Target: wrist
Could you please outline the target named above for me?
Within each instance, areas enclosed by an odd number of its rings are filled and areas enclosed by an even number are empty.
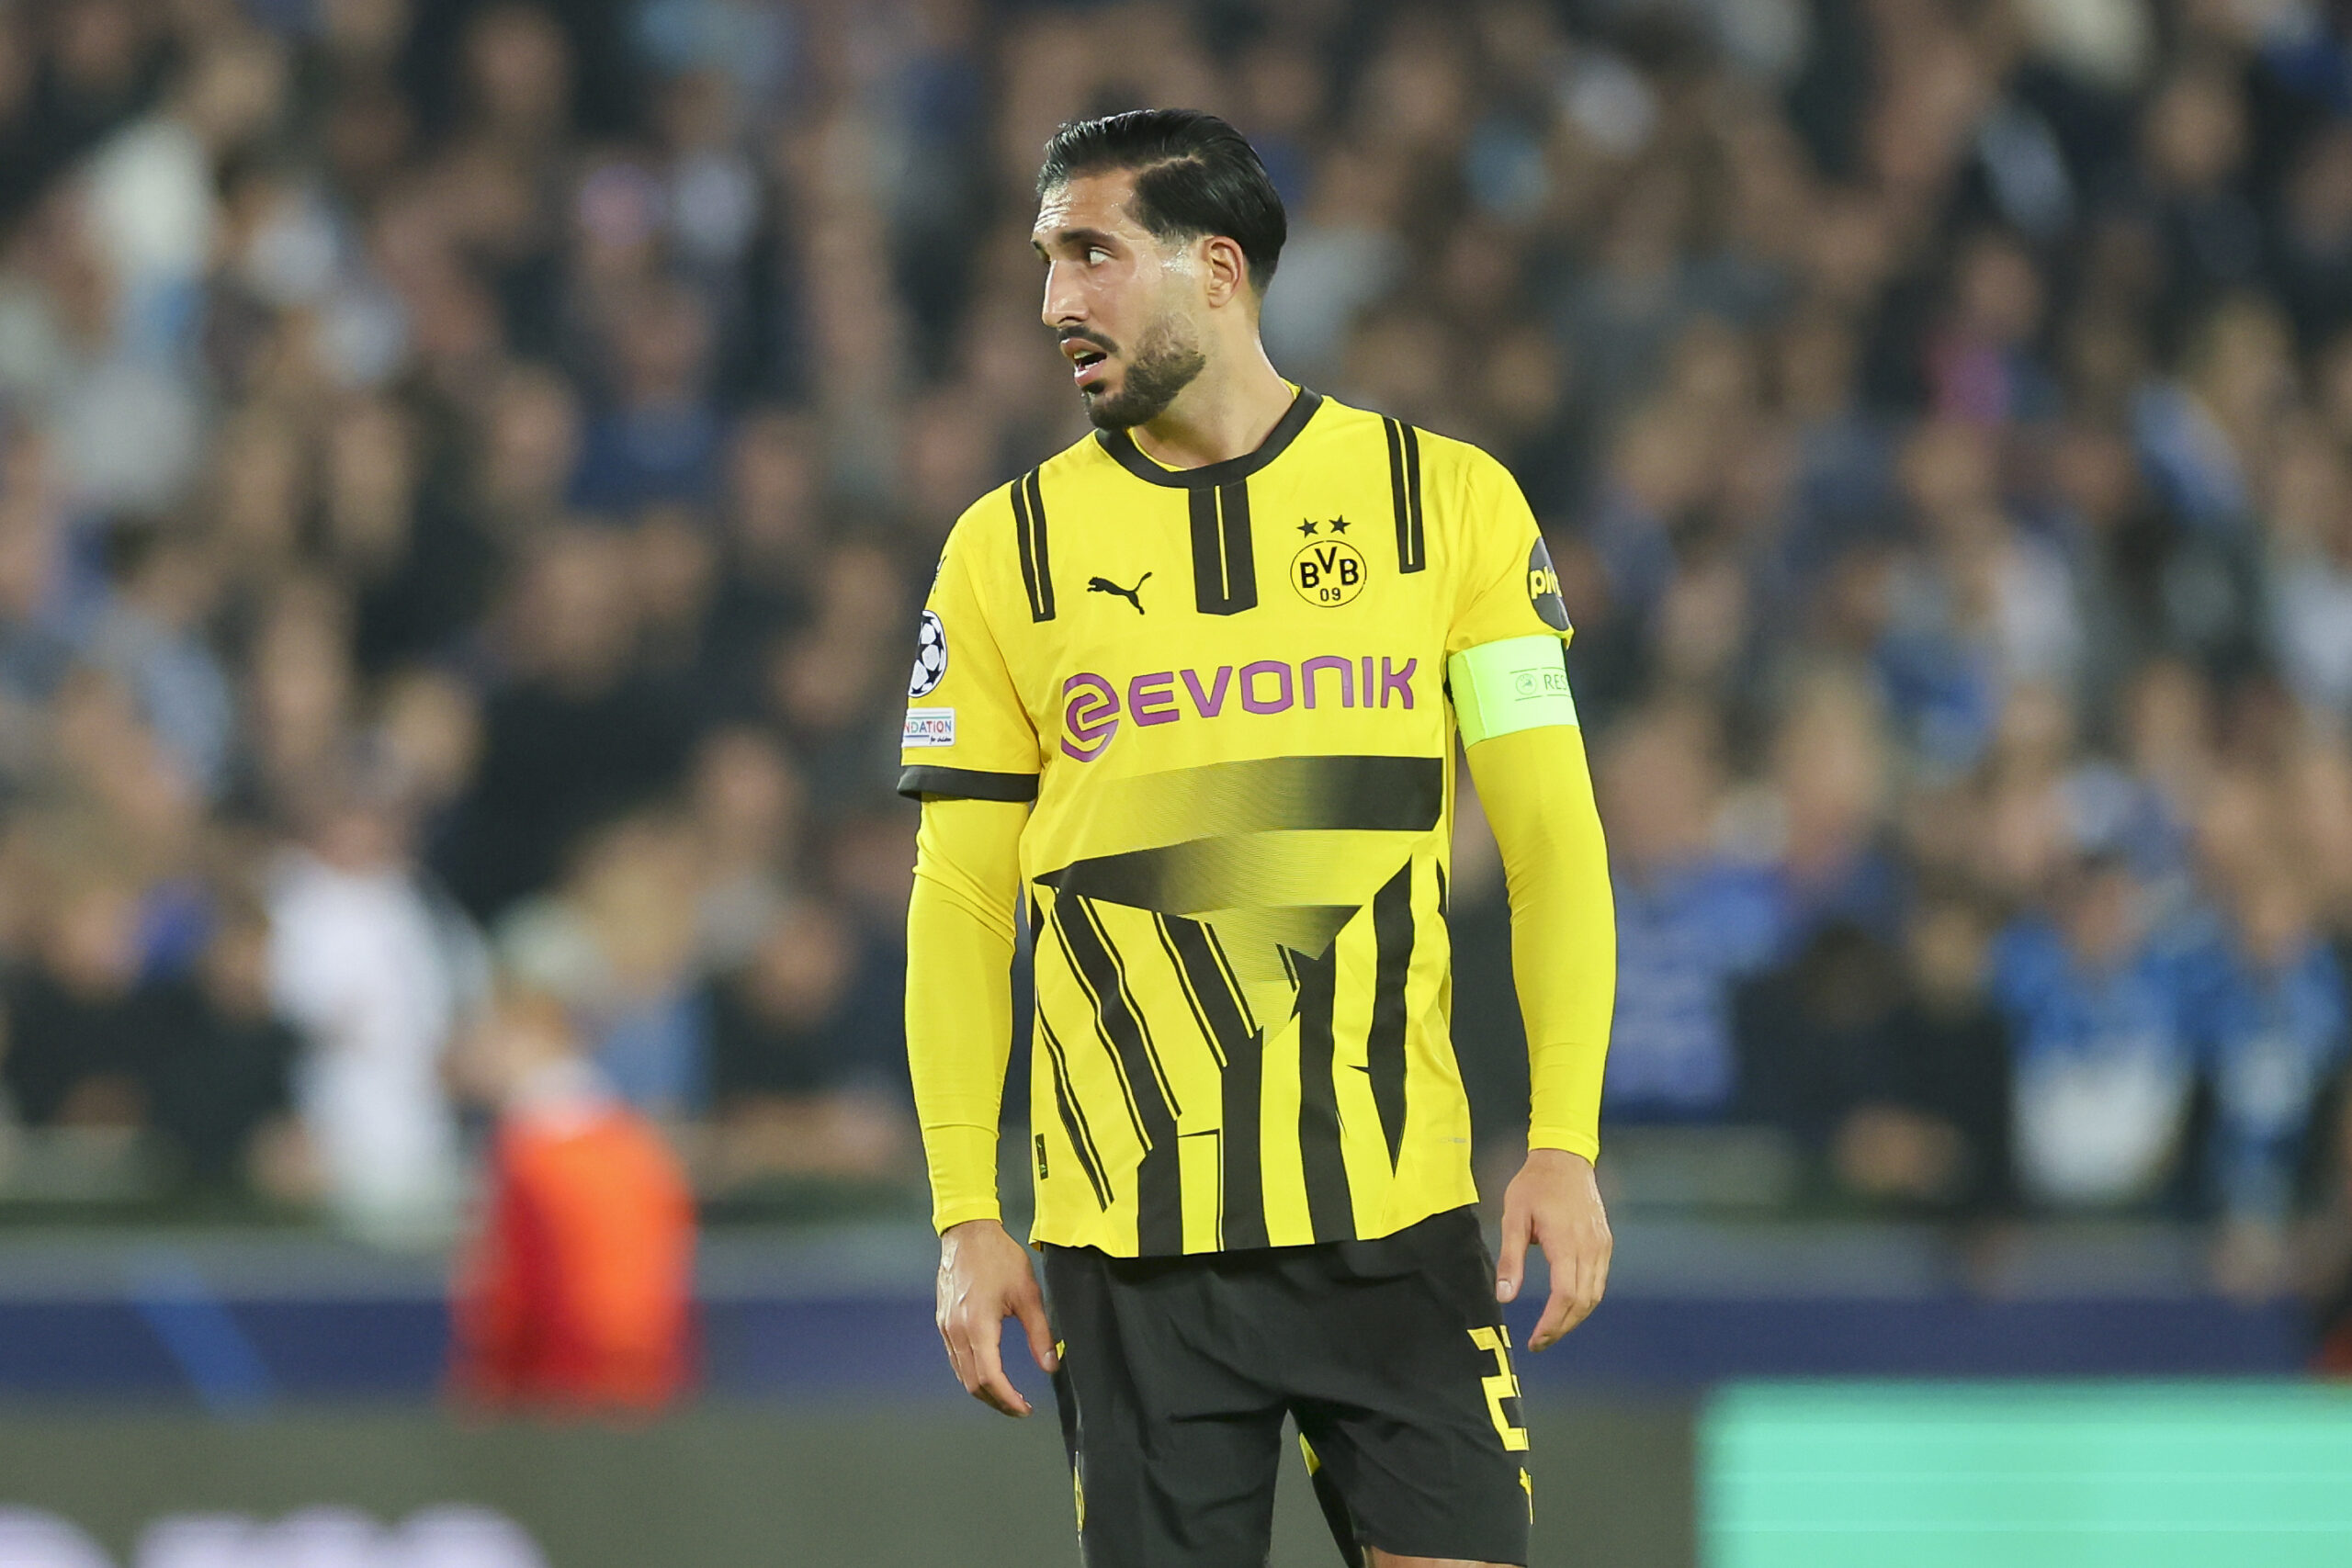
[[[933,1218],[935,1232],[944,1238],[949,1233],[965,1225],[978,1223],[1001,1223],[1001,1209],[993,1199],[970,1201],[935,1207]]]
[[[1587,1164],[1596,1164],[1600,1151],[1600,1139],[1593,1134],[1555,1125],[1539,1124],[1531,1126],[1528,1136],[1530,1152],[1542,1151],[1571,1154],[1581,1156]]]

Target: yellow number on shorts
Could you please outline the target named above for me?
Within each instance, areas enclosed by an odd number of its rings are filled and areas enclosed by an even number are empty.
[[[1495,1427],[1507,1450],[1527,1450],[1530,1445],[1526,1429],[1511,1425],[1503,1409],[1504,1399],[1520,1397],[1521,1388],[1509,1362],[1507,1331],[1499,1327],[1485,1326],[1467,1330],[1476,1346],[1494,1355],[1497,1374],[1481,1379]]]

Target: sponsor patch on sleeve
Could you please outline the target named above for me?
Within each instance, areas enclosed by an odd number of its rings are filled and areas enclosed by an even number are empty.
[[[1527,587],[1532,605],[1541,620],[1554,629],[1564,633],[1570,630],[1570,621],[1560,590],[1560,582],[1544,540],[1539,536],[1532,547],[1527,565]]]
[[[944,678],[948,660],[947,640],[943,621],[934,611],[925,609],[922,614],[918,635],[918,646],[909,682],[908,694],[910,698],[921,698],[935,689]]]
[[[910,707],[907,710],[902,736],[902,750],[953,746],[956,742],[956,710],[952,707]]]

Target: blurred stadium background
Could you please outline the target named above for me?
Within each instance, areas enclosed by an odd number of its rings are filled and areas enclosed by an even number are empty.
[[[1579,630],[1571,657],[1616,855],[1623,964],[1602,1169],[1620,1237],[1610,1303],[1561,1348],[1521,1366],[1536,1440],[1539,1562],[1629,1564],[2344,1562],[2347,1404],[2314,1373],[2350,1371],[2344,951],[2352,915],[2352,22],[2310,0],[1162,0],[1113,5],[977,0],[10,0],[0,29],[0,1562],[20,1568],[1075,1561],[1056,1433],[987,1419],[955,1390],[930,1330],[930,1241],[897,1024],[913,809],[889,793],[913,608],[961,506],[1083,430],[1039,325],[1027,231],[1036,149],[1062,118],[1150,102],[1213,107],[1254,138],[1294,215],[1265,332],[1286,374],[1502,455],[1533,499]],[[686,1352],[567,1400],[500,1359],[548,1288],[516,1275],[498,1194],[543,1178],[513,1124],[587,1058],[635,1111],[566,1202],[616,1215],[594,1269],[646,1271],[648,1338]],[[1498,861],[1472,807],[1456,851],[1457,1021],[1493,1170],[1509,1169],[1524,1095]],[[703,1225],[689,1320],[674,1296],[682,1175]],[[1286,1491],[1281,1563],[1329,1560],[1308,1506]]]

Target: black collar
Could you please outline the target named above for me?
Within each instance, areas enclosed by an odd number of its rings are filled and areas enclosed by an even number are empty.
[[[1169,469],[1143,454],[1127,430],[1096,432],[1101,446],[1127,471],[1143,480],[1166,487],[1193,489],[1212,487],[1242,481],[1276,459],[1306,426],[1322,402],[1320,396],[1302,385],[1288,410],[1257,449],[1232,458],[1193,468]]]

